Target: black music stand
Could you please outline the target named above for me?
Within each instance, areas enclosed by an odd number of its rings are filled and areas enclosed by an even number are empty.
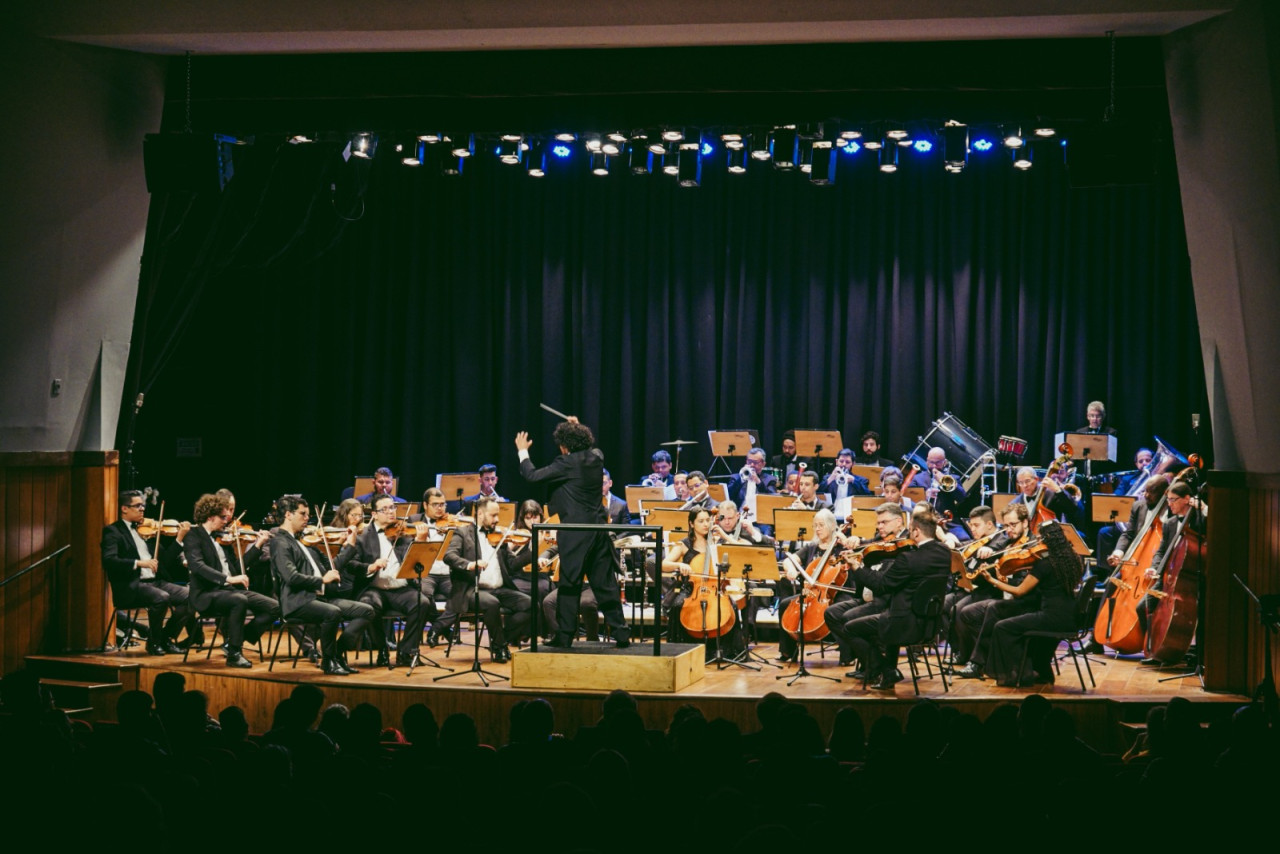
[[[824,475],[822,459],[834,460],[844,447],[840,430],[805,429],[796,429],[795,433],[796,453],[799,458],[809,457],[819,459],[819,476]]]
[[[416,578],[419,595],[415,607],[415,618],[421,616],[422,600],[421,577],[435,562],[445,549],[453,534],[454,530],[447,530],[442,540],[434,541],[415,541],[408,549],[402,561],[398,577],[406,579]],[[453,672],[454,668],[445,667],[429,657],[421,655],[420,648],[422,639],[418,637],[419,644],[410,663],[406,677],[411,677],[415,668],[421,664]]]
[[[776,664],[755,653],[751,648],[750,633],[745,631],[746,626],[755,624],[755,605],[753,600],[757,591],[755,586],[771,580],[776,581],[779,577],[776,558],[773,547],[761,545],[726,544],[718,547],[723,559],[727,558],[729,562],[727,578],[743,578],[746,600],[743,612],[745,649],[739,657],[781,670],[781,665]],[[760,592],[771,593],[767,588],[759,588]]]
[[[1268,636],[1264,646],[1264,666],[1262,680],[1255,689],[1252,700],[1256,703],[1262,702],[1266,719],[1273,727],[1280,718],[1280,698],[1277,694],[1272,663],[1272,652],[1271,648],[1274,636],[1280,633],[1280,595],[1269,594],[1259,597],[1237,574],[1232,573],[1234,579],[1242,587],[1258,608],[1259,619]],[[1242,647],[1242,654],[1246,654],[1247,647]]]
[[[758,445],[757,437],[760,431],[748,429],[736,429],[734,430],[708,430],[708,436],[714,459],[706,473],[709,477],[713,474],[717,463],[722,464],[731,477],[736,473],[728,464],[724,457],[745,457],[750,450]]]
[[[1072,460],[1083,460],[1085,464],[1085,477],[1091,477],[1091,461],[1107,461],[1115,463],[1117,454],[1117,436],[1103,433],[1068,432],[1055,434],[1055,447],[1059,447],[1065,442],[1073,448]]]

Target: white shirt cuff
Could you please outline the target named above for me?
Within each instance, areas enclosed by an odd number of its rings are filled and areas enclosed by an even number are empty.
[[[520,462],[530,459],[530,455],[527,449],[518,449],[518,458]]]

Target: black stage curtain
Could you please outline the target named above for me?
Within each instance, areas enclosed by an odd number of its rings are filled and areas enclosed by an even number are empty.
[[[1190,431],[1190,413],[1208,417],[1177,179],[1169,167],[1149,186],[1072,189],[1056,142],[1039,148],[1033,170],[1016,173],[1003,150],[973,155],[964,175],[945,174],[938,156],[904,151],[898,174],[880,174],[871,153],[842,154],[836,186],[814,187],[801,175],[756,165],[743,177],[725,173],[720,150],[707,158],[700,188],[681,188],[668,176],[590,175],[578,153],[535,180],[479,151],[459,179],[401,165],[385,143],[374,162],[345,162],[322,146],[285,146],[256,154],[264,163],[237,175],[216,213],[181,224],[179,238],[151,232],[148,257],[163,238],[166,258],[150,289],[168,298],[166,317],[186,316],[182,333],[139,308],[133,370],[150,390],[137,426],[139,483],[158,486],[183,507],[200,492],[230,486],[253,516],[283,490],[331,501],[354,476],[388,464],[401,476],[402,492],[416,499],[437,473],[499,464],[499,492],[513,499],[530,493],[515,472],[514,432],[531,431],[535,463],[549,462],[554,418],[537,409],[541,400],[592,425],[618,484],[638,480],[659,443],[682,437],[700,443],[682,455],[681,467],[710,467],[707,429],[754,428],[773,454],[788,427],[839,429],[851,447],[866,428],[881,431],[893,456],[911,450],[935,419],[950,411],[992,443],[1003,432],[1031,440],[1028,460],[1044,466],[1053,456],[1052,434],[1082,425],[1087,401],[1106,400],[1124,459],[1157,433],[1186,453],[1210,444]],[[200,458],[176,457],[177,442],[201,438]]]

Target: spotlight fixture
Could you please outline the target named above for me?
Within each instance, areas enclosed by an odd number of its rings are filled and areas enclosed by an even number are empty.
[[[427,143],[420,139],[416,139],[412,150],[405,152],[402,158],[402,163],[407,166],[416,167],[421,165],[426,158],[426,153]]]
[[[750,158],[762,161],[771,159],[770,147],[771,141],[767,128],[762,127],[755,127],[751,132],[749,136],[749,142]]]
[[[1052,137],[1056,135],[1056,129],[1048,126],[1041,126],[1035,128],[1033,132],[1036,137],[1043,138]]]
[[[365,132],[360,132],[352,135],[350,143],[350,155],[364,159],[372,159],[376,151],[378,142],[378,138],[376,134]]]
[[[991,140],[984,137],[981,137],[972,143],[972,149],[983,153],[989,151],[994,147],[994,143]]]
[[[866,138],[863,143],[863,147],[868,150],[880,150],[883,146],[883,141],[877,138]]]
[[[644,136],[648,140],[649,151],[660,157],[664,157],[675,152],[674,143],[667,142],[664,138],[664,131],[656,128],[645,131]]]
[[[834,155],[833,142],[829,140],[816,140],[812,143],[811,154],[811,166],[809,179],[812,184],[820,186],[828,186],[834,184],[836,176],[837,160]]]
[[[682,129],[676,128],[665,128],[661,133],[661,139],[669,143],[678,143],[685,139],[685,135]]]
[[[929,153],[933,147],[933,143],[927,140],[921,139],[913,141],[912,146],[918,153]]]
[[[658,158],[655,155],[655,164],[660,160],[662,174],[674,177],[678,177],[679,173],[678,158],[675,153],[671,153]]]
[[[518,165],[522,159],[523,153],[528,147],[525,143],[522,134],[505,134],[500,137],[498,148],[499,159],[506,165]]]
[[[686,141],[679,144],[677,168],[677,174],[678,184],[683,187],[698,187],[700,182],[702,157],[701,152],[702,145],[700,141]]]
[[[848,141],[849,140],[858,140],[862,139],[863,135],[862,131],[855,128],[845,128],[840,131],[838,135],[839,139]]]
[[[577,140],[577,135],[569,132],[563,132],[555,134],[554,139],[559,142],[571,143]]]
[[[448,138],[441,133],[435,132],[430,132],[418,135],[417,140],[433,145],[440,143],[443,141],[448,141]]]
[[[638,134],[629,140],[627,146],[628,168],[632,175],[647,175],[652,173],[654,155],[649,149],[648,137],[642,134]]]
[[[800,172],[807,174],[811,173],[812,169],[813,147],[815,140],[804,135],[800,135],[798,141],[798,156],[797,161]]]
[[[595,175],[600,176],[607,176],[609,173],[609,158],[601,151],[596,151],[591,154],[590,161],[591,172]]]
[[[475,141],[474,134],[469,134],[464,137],[460,137],[451,149],[451,153],[455,158],[464,159],[469,157],[474,154]]]
[[[529,146],[525,159],[527,176],[538,178],[545,177],[546,173],[546,155],[547,143],[541,139],[535,139]]]
[[[1003,145],[1008,148],[1012,149],[1016,149],[1021,147],[1025,144],[1025,140],[1022,134],[1021,128],[1016,126],[1004,127]]]
[[[744,174],[747,170],[747,165],[750,158],[750,154],[745,146],[741,146],[737,148],[727,148],[727,171],[731,174]]]
[[[565,142],[560,142],[552,147],[552,154],[561,159],[569,157],[573,151]]]
[[[879,170],[883,173],[893,173],[897,171],[898,167],[898,146],[889,144],[886,144],[879,149]]]
[[[741,133],[723,133],[720,138],[726,150],[737,150],[745,148],[745,144]]]
[[[315,142],[314,137],[310,137],[304,134],[297,134],[289,137],[288,142],[290,144],[306,144]]]
[[[1032,168],[1032,149],[1030,145],[1022,147],[1011,149],[1014,168],[1024,171],[1028,170]]]
[[[587,151],[593,154],[598,153],[602,151],[603,140],[600,134],[596,133],[589,133],[582,136],[584,146]]]
[[[796,125],[776,126],[770,134],[769,151],[776,169],[783,170],[791,170],[796,168],[798,157],[798,148],[799,140]]]
[[[618,132],[614,132],[609,134],[602,140],[601,147],[602,152],[611,157],[616,156],[621,153],[623,144],[626,142],[626,136]]]
[[[909,132],[903,128],[893,128],[886,131],[885,136],[888,139],[898,142],[909,139]]]
[[[465,164],[468,158],[455,154],[451,152],[449,156],[444,157],[441,164],[441,174],[450,177],[458,177],[462,175]]]
[[[862,144],[856,139],[849,139],[843,140],[840,146],[841,150],[847,154],[855,154],[863,148]]]
[[[948,121],[942,129],[944,163],[949,171],[961,171],[967,164],[969,148],[969,126],[956,121]]]

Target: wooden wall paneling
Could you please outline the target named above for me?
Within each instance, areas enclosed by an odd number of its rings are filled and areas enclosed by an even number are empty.
[[[1233,572],[1247,580],[1249,557],[1248,519],[1249,507],[1248,491],[1239,477],[1226,480],[1216,472],[1211,474],[1211,487],[1208,497],[1210,508],[1206,541],[1205,614],[1205,643],[1204,658],[1206,687],[1216,690],[1240,690],[1246,678],[1247,664],[1244,653],[1248,646],[1249,627],[1246,621],[1231,617],[1233,611],[1238,611],[1246,597],[1232,577]]]
[[[66,616],[63,621],[62,644],[67,650],[86,650],[99,647],[110,616],[110,600],[109,589],[101,561],[100,541],[103,526],[115,521],[117,513],[115,503],[118,490],[118,467],[114,451],[106,459],[86,461],[93,464],[77,465],[71,471],[71,504],[74,509],[70,522],[71,559],[64,578],[58,611]]]

